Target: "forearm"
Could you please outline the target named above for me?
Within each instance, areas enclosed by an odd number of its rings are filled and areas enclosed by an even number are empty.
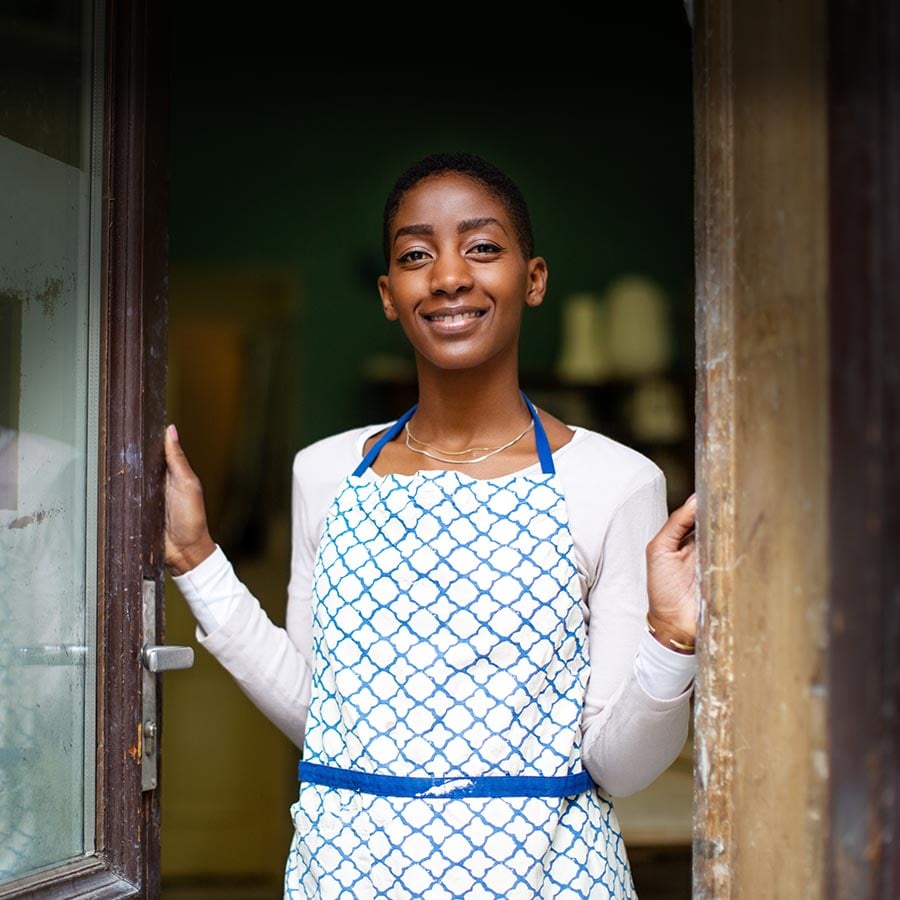
[[[690,714],[690,699],[696,667],[695,657],[675,653],[658,644],[647,632],[641,636],[632,668],[621,685],[584,724],[582,759],[585,768],[602,787],[614,796],[625,796],[645,788],[667,769],[682,750],[688,733]]]
[[[311,691],[311,672],[306,660],[284,629],[274,625],[256,600],[248,592],[227,622],[215,631],[205,635],[198,632],[198,640],[234,678],[241,689],[269,720],[273,722],[298,748],[302,749]]]
[[[310,693],[310,671],[307,661],[286,630],[275,625],[236,574],[221,550],[217,550],[200,565],[173,580],[184,596],[198,621],[197,639],[224,667],[256,706],[300,748],[302,744]]]
[[[595,781],[612,796],[628,796],[646,788],[672,764],[683,748],[689,732],[690,712],[690,689],[672,699],[659,699],[649,695],[640,683],[636,672],[632,672],[604,709],[587,724],[583,733],[582,756],[583,765]]]

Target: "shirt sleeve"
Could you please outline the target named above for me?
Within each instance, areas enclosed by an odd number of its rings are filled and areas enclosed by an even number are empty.
[[[234,573],[221,547],[217,544],[214,552],[194,568],[180,575],[171,578],[187,602],[197,621],[203,635],[213,632],[228,619],[238,604],[243,590],[243,585],[234,577]]]
[[[239,579],[230,562],[220,548],[195,568],[173,579],[198,621],[196,639],[220,662],[250,699],[297,747],[302,749],[311,691],[311,654],[312,642],[309,599],[312,580],[312,564],[315,536],[309,533],[310,519],[303,500],[298,476],[299,466],[295,461],[292,491],[292,536],[291,577],[288,589],[287,625],[283,628],[275,625],[257,600]]]
[[[612,796],[627,796],[645,788],[669,767],[683,748],[688,732],[691,694],[696,663],[694,657],[675,653],[660,644],[646,631],[647,603],[646,547],[667,518],[664,475],[660,472],[633,491],[612,514],[603,541],[598,569],[588,595],[588,640],[591,670],[585,701],[582,754],[584,766],[598,784]]]

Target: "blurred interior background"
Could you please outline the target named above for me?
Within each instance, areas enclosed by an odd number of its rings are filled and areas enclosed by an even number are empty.
[[[375,284],[384,267],[379,246],[383,202],[396,174],[431,150],[472,150],[496,162],[518,181],[530,203],[538,253],[549,261],[549,292],[543,306],[526,314],[521,343],[522,386],[536,403],[571,423],[594,428],[646,452],[667,474],[670,505],[678,504],[693,488],[693,169],[690,24],[683,3],[619,3],[614,14],[603,9],[590,58],[576,68],[553,68],[541,54],[495,71],[480,71],[476,45],[451,53],[437,41],[426,59],[408,58],[401,67],[352,66],[306,52],[301,22],[269,17],[203,17],[172,10],[169,415],[204,486],[212,532],[275,622],[283,623],[289,562],[290,466],[295,450],[327,434],[395,416],[408,406],[415,389],[412,359],[399,326],[383,319]],[[163,898],[278,898],[291,831],[288,809],[296,791],[297,750],[255,710],[209,654],[199,648],[193,671],[166,680],[163,719],[162,866]],[[689,741],[680,759],[652,788],[617,803],[641,900],[675,900],[690,897],[691,758]],[[167,587],[167,642],[195,644],[193,619],[171,581]]]

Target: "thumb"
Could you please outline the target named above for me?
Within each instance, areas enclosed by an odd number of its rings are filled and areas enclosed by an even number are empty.
[[[680,506],[672,512],[658,533],[653,543],[659,551],[666,552],[677,551],[684,540],[694,527],[696,523],[697,501],[696,493],[694,493]]]
[[[165,437],[165,455],[167,467],[174,477],[193,477],[194,473],[181,446],[175,424],[171,424],[166,428]]]

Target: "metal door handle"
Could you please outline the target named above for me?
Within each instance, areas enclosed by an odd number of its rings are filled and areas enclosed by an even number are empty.
[[[156,789],[158,785],[158,772],[160,729],[158,718],[157,692],[159,688],[159,672],[191,668],[194,661],[194,652],[192,647],[173,645],[160,645],[153,643],[157,639],[156,620],[156,582],[151,579],[143,579],[143,645],[141,651],[142,673],[142,717],[138,725],[138,738],[141,756],[142,790],[147,791]]]
[[[193,648],[187,646],[167,645],[145,645],[142,649],[142,662],[147,671],[154,673],[173,670],[188,669],[192,667],[194,660],[194,653]]]

